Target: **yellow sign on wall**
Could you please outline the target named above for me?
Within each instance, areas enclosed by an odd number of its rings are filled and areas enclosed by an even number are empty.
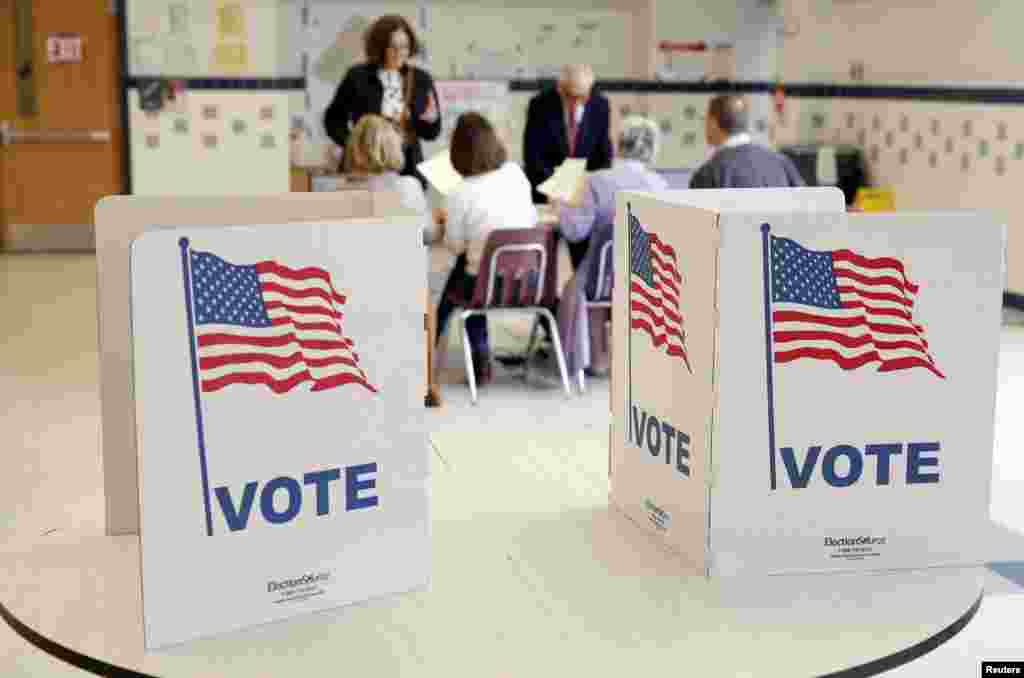
[[[880,188],[866,188],[862,187],[857,190],[854,203],[854,207],[863,212],[874,212],[893,211],[895,207],[894,195],[892,189]]]
[[[220,73],[236,75],[245,73],[249,67],[249,57],[247,41],[246,20],[245,11],[241,3],[228,0],[220,0],[217,5],[216,12],[217,40],[213,50],[212,60],[214,69]]]
[[[248,67],[248,52],[246,44],[218,43],[214,49],[213,60],[216,69],[220,72],[227,74],[237,74],[244,73]]]
[[[240,3],[236,2],[222,2],[218,2],[217,15],[218,38],[222,38],[230,36],[244,38],[245,34],[245,19],[244,10]]]

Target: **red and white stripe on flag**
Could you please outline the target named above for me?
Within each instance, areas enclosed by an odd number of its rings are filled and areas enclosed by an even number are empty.
[[[830,360],[847,371],[874,364],[881,373],[919,367],[944,378],[929,350],[924,327],[915,320],[914,309],[919,287],[906,276],[904,265],[897,259],[889,257],[869,258],[844,249],[831,252],[831,276],[839,301],[838,308],[779,301],[773,302],[773,335],[776,363],[784,363],[803,358]],[[815,273],[803,274],[813,280]]]
[[[284,393],[304,382],[312,382],[312,390],[317,391],[349,384],[357,384],[375,392],[362,369],[352,341],[342,333],[343,307],[346,298],[334,289],[329,273],[319,268],[292,269],[273,262],[263,262],[253,266],[258,282],[259,299],[269,323],[260,327],[259,323],[209,322],[198,324],[196,330],[202,391],[217,391],[231,384],[264,384],[276,393]]]

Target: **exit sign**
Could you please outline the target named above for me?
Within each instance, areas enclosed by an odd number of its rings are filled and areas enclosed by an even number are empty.
[[[79,34],[67,33],[50,34],[47,39],[47,63],[80,63],[82,60],[82,39]]]

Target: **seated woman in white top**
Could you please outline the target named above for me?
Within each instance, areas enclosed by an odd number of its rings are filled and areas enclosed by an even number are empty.
[[[429,210],[422,186],[413,176],[398,174],[403,169],[404,159],[401,135],[392,122],[381,116],[374,114],[366,114],[361,117],[349,135],[342,161],[342,172],[347,175],[348,184],[354,187],[364,187],[372,191],[391,191],[399,194],[401,206],[424,214],[424,245],[432,242],[438,237],[438,229],[429,214]]]
[[[522,169],[515,163],[507,161],[507,152],[494,128],[484,116],[474,112],[461,114],[452,135],[450,153],[453,168],[465,178],[448,196],[446,209],[440,211],[439,220],[443,225],[445,246],[458,257],[441,297],[437,315],[438,341],[444,333],[447,322],[455,304],[452,299],[471,299],[485,244],[491,231],[498,229],[536,227],[538,214],[532,202],[531,186]],[[490,380],[491,370],[486,318],[474,315],[467,320],[466,329],[469,336],[477,383],[484,384]]]

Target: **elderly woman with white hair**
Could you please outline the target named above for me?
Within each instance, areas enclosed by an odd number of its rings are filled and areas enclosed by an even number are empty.
[[[597,294],[597,278],[601,246],[612,239],[615,221],[616,193],[622,190],[657,191],[667,188],[667,182],[647,166],[656,158],[660,137],[659,129],[653,121],[641,116],[629,116],[622,121],[618,141],[618,158],[611,168],[597,171],[588,175],[580,206],[559,205],[559,229],[569,242],[589,241],[590,245],[582,262],[563,292],[557,313],[560,336],[570,374],[607,374],[608,352],[604,325],[610,318],[610,309],[593,309],[588,313],[584,302]]]

